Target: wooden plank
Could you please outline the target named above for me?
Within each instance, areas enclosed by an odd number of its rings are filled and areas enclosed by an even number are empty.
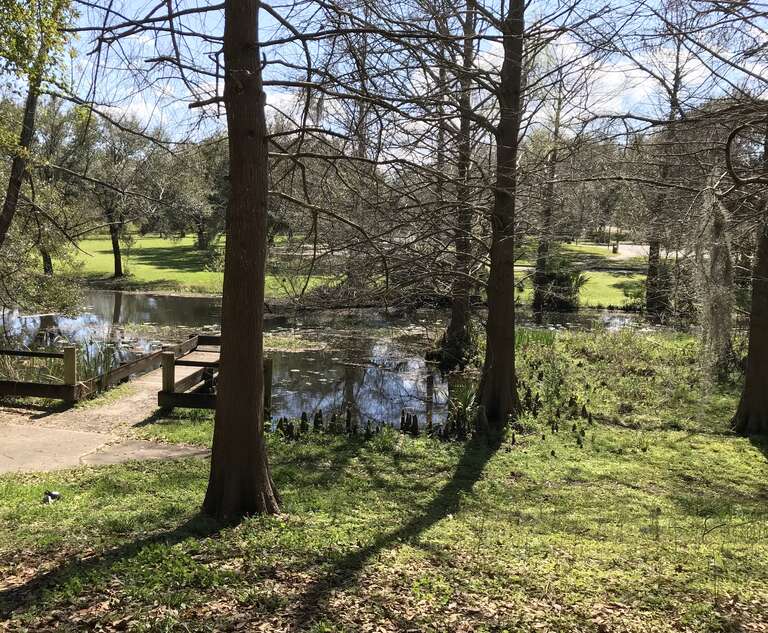
[[[136,360],[122,365],[109,373],[104,386],[109,387],[119,383],[126,378],[133,374],[142,373],[156,369],[162,365],[162,351],[158,351]]]
[[[173,408],[177,407],[188,408],[193,408],[216,409],[216,398],[215,394],[196,393],[167,393],[162,391],[158,393],[158,405],[163,408]]]
[[[190,360],[182,359],[178,359],[175,364],[176,366],[199,367],[211,367],[215,368],[219,367],[219,360],[213,360],[209,361],[200,359],[201,360],[189,359]]]
[[[211,335],[199,334],[198,337],[198,344],[202,346],[208,345],[209,346],[221,346],[221,335]]]
[[[77,347],[69,345],[64,348],[64,384],[69,385],[77,385]]]
[[[198,345],[198,336],[191,336],[190,338],[183,342],[177,345],[168,347],[168,351],[174,351],[177,358],[178,358],[187,354],[194,350]]]
[[[183,393],[204,380],[204,375],[207,368],[202,368],[176,382],[173,391],[176,393]]]
[[[49,358],[64,359],[64,352],[43,352],[27,350],[6,350],[0,349],[0,356],[28,357],[37,358]]]
[[[36,397],[58,399],[73,402],[81,398],[82,388],[80,385],[69,385],[27,382],[11,381],[0,381],[0,396]]]

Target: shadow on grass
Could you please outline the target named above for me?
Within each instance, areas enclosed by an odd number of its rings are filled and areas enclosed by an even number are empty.
[[[475,438],[467,444],[451,478],[441,489],[430,503],[423,508],[417,515],[399,528],[380,536],[371,544],[349,553],[335,562],[330,570],[320,579],[311,584],[307,590],[298,598],[294,614],[293,623],[295,628],[300,628],[324,613],[329,599],[335,591],[354,584],[367,562],[388,547],[398,542],[416,539],[425,531],[449,515],[458,512],[463,495],[471,492],[474,485],[481,477],[485,467],[500,446],[500,440],[489,441],[485,438]]]
[[[41,602],[49,591],[57,586],[65,585],[69,581],[79,576],[107,576],[112,566],[120,561],[133,558],[149,545],[173,545],[190,538],[204,538],[213,536],[229,525],[217,522],[201,513],[171,531],[151,535],[141,539],[129,542],[92,557],[83,559],[78,558],[65,561],[61,566],[34,576],[23,584],[0,591],[0,620],[9,619],[16,613],[24,612]]]
[[[136,248],[131,250],[130,257],[135,263],[151,266],[162,269],[172,269],[187,272],[198,272],[204,269],[205,252],[191,245],[177,245],[173,246],[145,248]]]
[[[123,277],[117,278],[110,276],[105,277],[99,274],[85,276],[82,280],[89,287],[100,290],[121,290],[126,291],[139,290],[148,292],[155,290],[176,290],[182,286],[178,281],[169,279],[143,280],[139,280],[129,274]]]

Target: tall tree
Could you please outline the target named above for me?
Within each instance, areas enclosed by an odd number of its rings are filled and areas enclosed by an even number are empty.
[[[29,154],[34,137],[36,112],[42,84],[49,65],[50,55],[60,39],[59,23],[62,19],[67,6],[66,0],[54,0],[50,5],[46,2],[26,3],[8,2],[1,5],[3,19],[8,20],[9,15],[21,16],[21,25],[33,22],[34,26],[27,29],[26,37],[31,37],[38,42],[34,57],[29,61],[25,60],[24,46],[19,47],[15,42],[26,39],[15,32],[8,38],[0,36],[0,52],[5,58],[6,64],[10,63],[19,74],[26,74],[28,82],[27,94],[23,111],[22,126],[15,154],[13,158],[3,206],[0,212],[0,248],[4,243],[17,209],[24,179],[29,161]],[[24,18],[26,11],[31,12],[31,17]],[[14,46],[10,46],[6,42],[14,42]],[[25,10],[22,5],[28,5]]]
[[[253,513],[279,513],[279,496],[271,477],[264,434],[263,322],[269,170],[265,110],[258,31],[259,0],[225,0],[224,42],[225,85],[224,92],[229,140],[231,194],[227,209],[225,265],[222,307],[222,348],[210,476],[204,503],[205,512],[221,519],[229,519]]]
[[[472,137],[472,81],[471,74],[475,61],[476,11],[473,0],[467,0],[462,24],[463,40],[459,78],[459,88],[458,101],[459,119],[456,186],[457,190],[457,208],[454,238],[456,257],[452,290],[450,319],[442,343],[444,366],[462,365],[472,350],[470,299],[472,284],[471,272],[472,246],[472,234],[474,218],[471,183]]]
[[[491,218],[492,232],[490,254],[490,269],[487,287],[488,313],[486,350],[479,392],[481,404],[485,410],[492,431],[501,431],[510,416],[514,416],[519,404],[516,386],[515,359],[515,234],[518,147],[523,103],[523,70],[525,19],[525,0],[510,0],[507,14],[501,23],[504,56],[497,91],[499,110],[499,121],[496,133],[496,187]]]
[[[738,408],[733,420],[733,427],[736,432],[743,434],[768,434],[768,222],[766,222],[766,193],[763,188],[761,214],[759,218],[757,255],[753,271],[747,367],[744,385]],[[763,187],[768,186],[768,117],[765,117],[765,135],[763,141],[762,174],[752,179]],[[744,183],[732,167],[732,163],[729,159],[729,168],[734,179],[738,182]]]

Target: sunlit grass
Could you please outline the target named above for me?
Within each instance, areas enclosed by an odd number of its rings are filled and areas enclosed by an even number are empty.
[[[125,279],[108,281],[111,286],[127,289],[142,290],[161,290],[209,293],[218,293],[222,291],[223,273],[206,269],[206,258],[204,253],[196,248],[194,238],[190,236],[178,239],[170,239],[157,236],[136,236],[127,244],[123,244],[123,263],[126,274]],[[111,242],[108,238],[90,238],[82,241],[79,247],[88,254],[80,253],[76,256],[81,265],[81,274],[92,280],[108,280],[114,273],[114,263]],[[265,284],[265,293],[268,298],[282,298],[290,294],[290,283],[281,275],[267,274]],[[310,280],[309,288],[326,283],[327,279],[316,276]],[[223,245],[223,240],[219,240],[219,245]]]
[[[197,516],[207,482],[207,460],[146,463],[0,478],[0,625],[41,630],[62,622],[81,630],[119,625],[130,630],[268,630],[347,631],[362,630],[589,631],[593,630],[643,632],[758,630],[766,625],[768,553],[764,539],[768,445],[729,435],[726,416],[735,406],[738,386],[712,387],[699,368],[698,343],[690,336],[670,334],[558,333],[554,340],[528,338],[520,348],[520,371],[525,384],[548,393],[540,418],[526,417],[519,422],[528,430],[493,451],[482,443],[448,444],[386,432],[371,440],[312,434],[294,443],[268,435],[273,474],[283,497],[284,516],[248,519],[237,527],[220,528]],[[180,410],[140,428],[142,436],[210,445],[212,413]],[[588,406],[595,421],[561,419],[557,433],[550,427],[555,404],[573,395]],[[45,569],[56,569],[46,585],[27,584],[27,592],[12,593]],[[63,498],[52,505],[41,504],[43,490],[56,488]]]

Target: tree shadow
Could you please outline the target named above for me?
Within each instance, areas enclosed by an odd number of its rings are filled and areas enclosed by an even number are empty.
[[[151,535],[144,538],[129,542],[89,558],[77,558],[66,561],[60,566],[34,576],[22,584],[0,591],[0,621],[10,619],[16,612],[23,612],[39,603],[53,587],[65,585],[77,576],[107,574],[114,564],[137,556],[148,545],[173,545],[190,538],[204,538],[213,536],[231,525],[218,522],[204,514],[198,514],[172,530]]]
[[[768,460],[768,436],[764,435],[751,435],[748,439],[753,446],[762,452],[763,456]]]
[[[73,407],[73,403],[63,401],[51,402],[31,402],[11,397],[0,398],[0,405],[9,409],[14,409],[23,410],[36,413],[30,415],[30,419],[35,420],[42,419],[51,415],[65,412]]]
[[[500,439],[492,439],[476,437],[465,445],[465,449],[450,480],[445,484],[430,503],[413,518],[399,528],[382,535],[369,545],[352,552],[335,562],[332,569],[321,578],[312,583],[304,593],[298,597],[293,618],[293,626],[298,629],[326,610],[328,600],[334,591],[354,584],[367,562],[383,550],[394,543],[416,539],[422,533],[449,515],[459,511],[462,495],[470,493],[475,483],[480,479],[485,467],[501,445]]]
[[[139,290],[147,292],[163,290],[171,290],[180,288],[181,284],[177,280],[167,279],[143,280],[136,279],[130,273],[125,276],[118,278],[111,276],[102,276],[101,274],[85,276],[82,280],[88,287],[100,290],[129,291]]]
[[[132,425],[132,428],[140,428],[156,424],[160,424],[164,422],[178,422],[182,417],[174,417],[172,409],[163,408],[159,407],[151,414],[144,419]]]
[[[159,268],[172,269],[189,272],[198,272],[204,269],[205,251],[202,251],[191,245],[177,245],[171,246],[144,248],[135,248],[131,250],[130,257],[134,262]]]

